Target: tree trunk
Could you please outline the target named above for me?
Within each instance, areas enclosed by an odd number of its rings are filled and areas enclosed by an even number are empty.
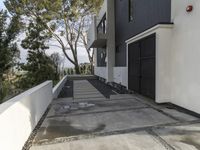
[[[93,60],[91,58],[90,63],[90,67],[91,75],[94,75],[94,69]]]
[[[94,67],[92,63],[91,66],[91,74],[94,75]]]
[[[80,74],[79,65],[77,63],[75,66],[75,74]]]
[[[3,98],[3,81],[1,76],[0,79],[0,105],[1,103],[1,102]]]

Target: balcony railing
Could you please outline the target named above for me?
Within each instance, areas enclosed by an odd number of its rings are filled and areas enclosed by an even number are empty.
[[[106,37],[106,21],[105,19],[100,22],[98,26],[95,24],[97,24],[97,20],[96,17],[94,17],[91,25],[88,31],[88,48],[104,48],[106,45],[107,38]]]
[[[106,34],[106,13],[103,18],[101,20],[97,27],[97,34]]]
[[[88,48],[91,48],[95,39],[97,38],[96,21],[97,23],[96,18],[96,17],[95,15],[92,19],[92,22],[89,28],[87,35],[88,43],[87,41],[88,45]]]
[[[91,25],[88,31],[88,46],[86,47],[91,48],[105,48],[107,40],[107,20],[106,16],[107,6],[107,1],[104,1],[104,3],[102,7],[98,16],[95,16],[93,17]]]

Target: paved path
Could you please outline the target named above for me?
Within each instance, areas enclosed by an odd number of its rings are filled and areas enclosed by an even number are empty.
[[[174,108],[174,107],[166,105],[156,105],[151,101],[144,98],[141,98],[135,95],[119,95],[121,94],[112,95],[109,99],[104,97],[102,93],[95,88],[91,83],[86,80],[75,80],[73,85],[74,91],[74,97],[58,99],[53,101],[49,112],[34,138],[32,145],[31,150],[200,150],[200,119],[196,117],[192,116]]]
[[[93,98],[100,98],[104,99],[104,96],[95,88],[86,80],[75,80],[74,83],[74,99],[78,99]]]

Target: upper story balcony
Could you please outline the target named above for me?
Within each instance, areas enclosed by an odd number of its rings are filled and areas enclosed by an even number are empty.
[[[88,49],[91,48],[102,48],[106,46],[107,38],[107,20],[106,16],[107,6],[107,1],[104,1],[104,3],[102,7],[98,16],[94,16],[92,19],[92,22],[89,28],[88,33]]]

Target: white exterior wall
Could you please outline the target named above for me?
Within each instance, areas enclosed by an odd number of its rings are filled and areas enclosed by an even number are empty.
[[[113,75],[114,79],[114,82],[122,85],[128,87],[128,75],[127,77],[128,72],[128,68],[126,67],[114,67],[114,71]]]
[[[170,59],[171,55],[171,42],[172,30],[173,26],[171,24],[171,27],[159,28],[156,32],[156,91],[156,95],[155,99],[157,103],[170,102],[171,98],[171,63]]]
[[[94,68],[95,74],[96,75],[102,78],[106,79],[107,75],[106,77],[107,71],[106,67],[96,67]]]
[[[97,48],[94,48],[94,74],[97,76],[101,77],[105,79],[107,79],[107,72],[106,67],[98,67],[97,62]],[[97,21],[95,29],[96,31],[94,32],[97,32],[97,26],[100,22],[103,17],[107,11],[107,0],[104,0],[104,2],[98,15],[96,18],[97,18]]]
[[[67,80],[67,76],[64,76],[62,80],[54,87],[52,92],[53,94],[53,98],[56,99],[59,95]]]
[[[21,150],[25,143],[28,138],[40,119],[51,102],[52,100],[52,81],[48,81],[44,83],[25,92],[0,105],[0,149],[3,150]]]
[[[107,3],[107,11],[108,9],[107,14],[107,48],[106,46],[107,54],[107,78],[106,76],[107,82],[113,82],[113,68],[115,65],[115,0],[108,0]]]
[[[106,48],[107,57],[106,60],[107,66],[105,67],[95,67],[95,75],[102,77],[107,80],[105,81],[108,82],[113,82],[114,79],[113,74],[113,68],[115,65],[115,9],[114,0],[104,0],[104,2],[101,9],[99,14],[97,17],[97,24],[96,24],[97,26],[105,14],[106,12],[106,24],[107,22],[106,29],[106,37],[107,41]],[[95,54],[95,58],[97,61],[96,56],[96,51]],[[98,71],[100,70],[103,70],[103,72]],[[106,74],[103,74],[104,73]]]
[[[105,39],[106,35],[97,34],[97,27],[101,20],[105,14],[107,10],[107,0],[105,0],[98,15],[99,16],[94,16],[92,17],[92,21],[90,26],[87,32],[87,48],[90,48],[93,44],[95,40],[103,38],[101,39]]]
[[[97,20],[95,16],[93,16],[91,24],[88,31],[87,32],[87,48],[91,47],[91,46],[93,43],[96,38],[97,40],[97,32],[96,27],[97,25],[96,24]]]
[[[172,39],[172,50],[171,57],[172,71],[171,69],[172,77],[171,87],[172,89],[172,97],[171,102],[195,112],[200,113],[200,55],[200,0],[172,0],[172,21],[174,24]],[[186,13],[186,7],[189,5],[193,5],[194,9],[191,13]]]

